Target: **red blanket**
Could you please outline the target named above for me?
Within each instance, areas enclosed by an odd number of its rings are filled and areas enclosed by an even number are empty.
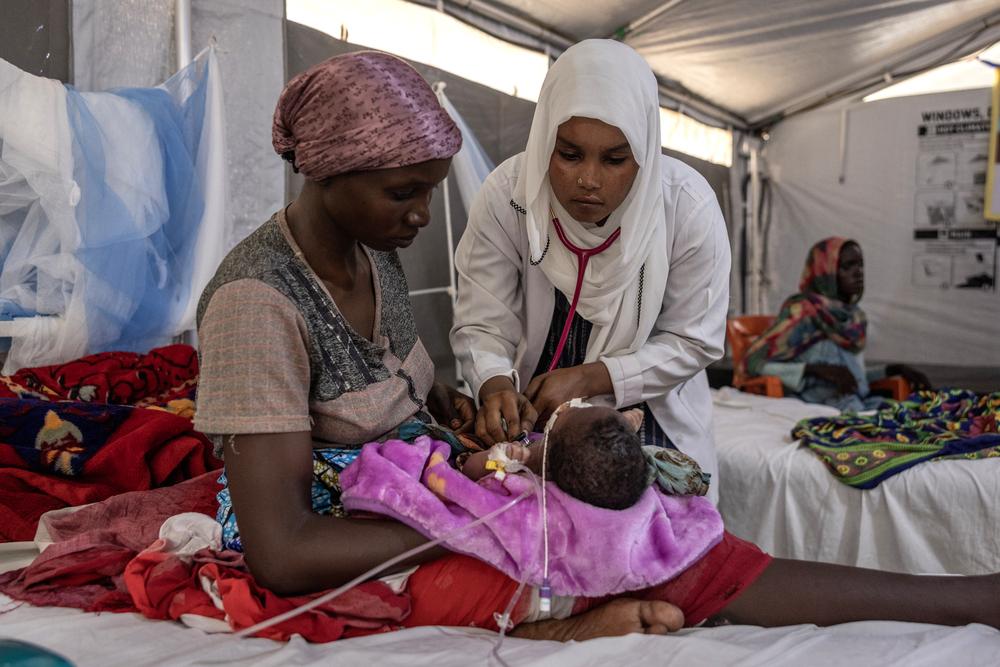
[[[45,367],[21,369],[11,376],[0,376],[0,398],[29,398],[60,401],[64,400],[125,405],[167,407],[173,401],[193,401],[198,377],[198,357],[194,348],[187,345],[172,345],[155,349],[146,354],[112,352],[90,355],[70,362]]]
[[[245,628],[317,596],[282,598],[256,584],[245,567],[241,553],[203,549],[188,562],[156,548],[160,526],[168,517],[185,512],[197,512],[214,517],[218,487],[215,473],[209,473],[171,487],[119,495],[50,522],[49,531],[55,542],[25,569],[0,575],[0,592],[38,606],[66,606],[92,611],[138,612],[155,619],[177,619],[188,613],[221,620],[227,617],[233,629]],[[367,582],[333,601],[261,633],[273,639],[288,639],[293,633],[320,642],[399,628],[410,610],[409,596],[395,594],[382,582]],[[218,609],[200,584],[203,579],[213,581],[224,610]]]
[[[0,541],[31,540],[40,516],[50,510],[98,501],[120,493],[169,485],[222,466],[212,455],[211,442],[191,428],[198,371],[197,355],[191,346],[173,345],[144,354],[112,353],[93,355],[66,364],[34,369],[23,369],[10,377],[0,377]]]

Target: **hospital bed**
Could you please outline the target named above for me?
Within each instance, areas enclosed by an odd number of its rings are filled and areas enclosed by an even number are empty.
[[[0,635],[40,644],[71,659],[78,667],[102,667],[191,664],[261,666],[302,665],[362,665],[432,667],[501,664],[489,659],[496,635],[485,630],[427,627],[323,644],[310,644],[296,637],[285,644],[264,639],[240,639],[184,627],[177,623],[149,620],[134,614],[89,613],[68,609],[22,606],[0,614]],[[826,628],[805,625],[768,629],[746,626],[730,626],[685,630],[666,637],[637,635],[567,643],[507,639],[499,653],[507,664],[556,666],[654,664],[666,667],[712,667],[762,665],[777,667],[839,665],[928,667],[949,664],[995,666],[1000,652],[1000,632],[979,624],[956,628],[892,622],[861,622]],[[194,648],[197,657],[171,660],[172,654]],[[8,599],[0,595],[0,611],[9,607]]]
[[[920,574],[982,574],[1000,571],[1000,459],[931,461],[922,463],[885,480],[872,490],[859,490],[838,482],[814,453],[791,439],[790,432],[799,419],[838,414],[835,409],[790,398],[770,398],[725,388],[713,391],[715,437],[719,456],[720,510],[728,530],[777,556]]]
[[[1000,469],[995,461],[952,461],[922,464],[888,480],[872,491],[859,491],[837,482],[810,451],[792,442],[788,434],[797,419],[834,413],[831,409],[791,399],[774,399],[721,389],[715,392],[715,433],[720,451],[721,510],[731,532],[754,541],[775,555],[921,573],[977,573],[1000,570],[996,513],[991,502],[1000,490]],[[286,643],[213,634],[172,622],[150,620],[135,614],[89,613],[71,609],[34,607],[0,595],[0,636],[30,641],[62,654],[80,666],[213,664],[252,665],[434,665],[503,664],[489,658],[497,635],[483,630],[429,627],[313,645],[297,637]],[[564,644],[507,638],[500,655],[508,665],[586,665],[651,664],[684,667],[738,665],[941,665],[950,661],[961,665],[996,665],[1000,651],[1000,631],[977,624],[956,628],[895,622],[861,622],[826,628],[804,625],[768,629],[743,625],[690,629],[665,637],[630,636]],[[0,570],[24,566],[47,540],[43,529],[34,543],[10,543],[0,548]]]

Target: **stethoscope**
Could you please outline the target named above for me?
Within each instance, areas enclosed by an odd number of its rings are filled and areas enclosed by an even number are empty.
[[[604,242],[594,248],[582,248],[574,244],[565,233],[557,217],[550,211],[554,227],[561,243],[576,256],[578,264],[577,278],[573,296],[570,307],[562,332],[548,371],[554,370],[558,364],[567,341],[573,318],[576,312],[582,289],[585,271],[591,257],[598,255],[608,249],[620,236],[621,228],[616,229]]]

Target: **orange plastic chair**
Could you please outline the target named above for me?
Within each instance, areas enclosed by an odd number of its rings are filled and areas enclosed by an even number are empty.
[[[740,372],[742,359],[753,340],[770,327],[774,320],[774,316],[766,315],[747,315],[727,319],[727,337],[731,350],[734,367],[733,376],[733,387],[745,392],[773,397],[784,397],[783,387],[779,378],[775,376],[764,376],[748,377]],[[896,400],[904,400],[912,391],[908,382],[901,376],[892,376],[871,383],[870,388],[873,393],[885,394]]]
[[[726,333],[731,350],[734,368],[733,375],[733,386],[741,391],[773,397],[783,397],[783,389],[780,379],[775,376],[766,376],[748,377],[741,372],[741,363],[744,356],[751,343],[773,323],[775,317],[768,315],[746,315],[727,319]]]

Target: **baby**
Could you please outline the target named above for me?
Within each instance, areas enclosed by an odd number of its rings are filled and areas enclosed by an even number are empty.
[[[707,478],[692,460],[677,451],[643,446],[637,433],[643,421],[643,410],[636,409],[620,412],[608,407],[594,406],[575,400],[560,406],[548,423],[547,477],[566,493],[588,504],[608,509],[625,509],[635,504],[648,486],[656,480],[664,487],[663,477],[672,473],[667,493],[702,495],[707,491]],[[541,472],[544,442],[539,440],[530,445],[509,442],[496,444],[490,450],[461,455],[456,463],[466,477],[477,480],[495,471],[504,474],[526,467],[536,474]],[[674,479],[680,474],[683,484]]]

